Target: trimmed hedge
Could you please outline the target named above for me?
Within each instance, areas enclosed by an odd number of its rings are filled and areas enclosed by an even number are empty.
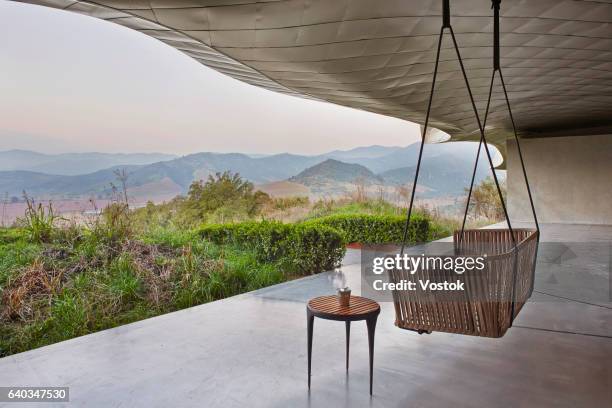
[[[306,224],[285,224],[274,221],[264,221],[260,222],[248,222],[229,224],[213,224],[202,227],[199,231],[201,237],[220,245],[231,244],[246,247],[255,251],[256,256],[259,261],[266,262],[280,261],[285,263],[293,270],[302,274],[322,272],[339,266],[346,250],[342,234],[329,226]]]
[[[304,274],[330,270],[340,265],[346,251],[345,242],[341,233],[331,227],[302,224],[295,224],[290,235],[290,239],[286,242],[290,245],[289,252],[289,259],[292,263],[294,268]]]
[[[384,215],[350,214],[339,214],[318,218],[306,222],[311,225],[318,225],[331,227],[341,232],[346,242],[351,243],[373,244],[392,243],[398,243],[402,242],[406,218],[401,216]],[[412,215],[408,235],[408,243],[425,242],[429,240],[430,227],[428,219],[418,214]]]
[[[220,245],[230,244],[245,247],[254,251],[258,260],[262,262],[283,262],[293,270],[302,274],[315,273],[338,267],[346,251],[345,244],[354,242],[366,244],[397,243],[402,241],[405,222],[405,218],[401,216],[382,215],[338,214],[310,220],[302,223],[286,224],[276,221],[248,222],[225,224],[213,224],[202,227],[199,231],[201,237]],[[431,235],[429,220],[418,214],[412,216],[408,236],[408,243],[427,242]]]

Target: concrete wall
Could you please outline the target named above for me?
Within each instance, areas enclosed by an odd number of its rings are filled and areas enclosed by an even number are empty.
[[[521,139],[521,146],[538,216],[540,222],[590,224],[603,224],[612,225],[612,135],[596,135],[594,136],[565,137],[534,139]],[[508,206],[511,221],[533,221],[531,213],[515,141],[510,139],[507,144]]]

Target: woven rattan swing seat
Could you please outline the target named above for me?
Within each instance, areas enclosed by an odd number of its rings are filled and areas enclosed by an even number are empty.
[[[539,239],[539,226],[506,88],[500,65],[499,14],[501,0],[491,0],[494,11],[493,50],[493,68],[487,104],[483,122],[481,122],[450,19],[450,0],[442,0],[443,20],[439,37],[428,107],[422,132],[421,143],[405,226],[401,254],[404,252],[416,190],[437,76],[442,40],[445,30],[449,31],[481,135],[461,229],[455,232],[453,238],[454,257],[476,256],[484,258],[484,268],[477,273],[459,273],[452,269],[446,269],[439,265],[421,267],[411,271],[397,269],[389,271],[391,282],[414,280],[437,282],[450,281],[463,282],[463,291],[436,291],[394,290],[393,295],[396,314],[395,326],[421,333],[435,331],[497,338],[504,335],[532,294]],[[496,73],[501,81],[534,219],[536,229],[517,229],[512,227],[485,135],[485,127],[489,111],[494,80]],[[484,147],[507,223],[508,229],[465,230],[465,226],[480,153],[482,145]]]
[[[395,281],[406,280],[454,281],[458,280],[464,282],[465,290],[451,293],[443,291],[394,291],[394,302],[396,313],[395,325],[401,328],[421,332],[430,332],[434,331],[497,338],[503,336],[512,323],[513,319],[520,311],[532,292],[538,232],[534,229],[513,229],[517,241],[516,252],[509,229],[484,229],[480,230],[466,230],[459,245],[460,230],[454,233],[455,256],[478,255],[487,254],[484,271],[477,273],[456,274],[453,270],[419,268],[413,275],[403,270],[393,270],[391,279]]]

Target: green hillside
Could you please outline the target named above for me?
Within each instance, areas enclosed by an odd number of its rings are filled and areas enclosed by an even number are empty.
[[[345,191],[351,187],[358,184],[367,186],[374,185],[382,185],[384,180],[362,165],[347,163],[332,159],[327,160],[311,167],[290,178],[290,182],[298,183],[310,187],[313,192],[329,192],[331,193]]]

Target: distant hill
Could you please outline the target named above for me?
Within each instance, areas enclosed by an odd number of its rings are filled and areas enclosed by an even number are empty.
[[[444,154],[422,162],[421,168],[419,176],[418,185],[426,186],[429,190],[426,195],[430,196],[449,195],[462,195],[466,187],[469,187],[473,171],[473,163],[463,158],[448,154]],[[416,165],[403,167],[394,169],[378,174],[384,179],[386,184],[399,185],[412,184],[414,180]],[[491,175],[487,160],[481,157],[477,171],[475,181],[476,185],[487,177]]]
[[[301,172],[288,180],[307,185],[311,184],[317,180],[334,180],[338,182],[354,182],[358,179],[367,184],[373,184],[382,183],[383,180],[365,167],[358,164],[345,163],[334,159],[328,159]]]
[[[306,169],[293,177],[289,178],[290,182],[302,184],[310,188],[312,192],[316,193],[325,192],[335,193],[353,190],[358,183],[366,186],[375,185],[382,185],[384,180],[362,165],[351,163],[346,163],[332,159],[328,159],[316,165]]]
[[[0,171],[24,171],[60,175],[73,175],[86,174],[116,166],[125,165],[144,165],[176,158],[175,155],[156,153],[117,154],[105,153],[72,153],[51,155],[25,150],[0,151]]]
[[[417,161],[420,147],[420,143],[415,143],[406,147],[396,149],[390,153],[381,157],[356,159],[348,158],[342,161],[354,163],[358,163],[370,169],[375,173],[382,173],[389,170],[415,165]],[[430,144],[425,144],[423,151],[423,163],[427,163],[441,156],[445,156],[447,159],[452,156],[458,158],[462,161],[474,163],[478,144],[473,142],[450,142],[452,143]],[[485,157],[483,153],[482,157]]]

